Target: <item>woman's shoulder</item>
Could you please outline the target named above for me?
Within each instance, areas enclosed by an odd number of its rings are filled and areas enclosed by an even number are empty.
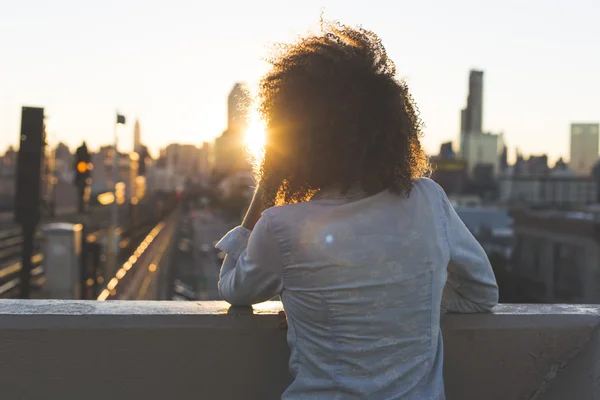
[[[262,215],[270,219],[277,218],[275,219],[288,218],[295,218],[309,212],[310,202],[302,202],[300,203],[288,204],[276,206],[271,207],[263,211]]]
[[[431,179],[426,177],[421,177],[423,178],[418,178],[413,181],[413,186],[411,194],[411,197],[422,197],[426,198],[430,200],[434,200],[438,201],[443,194],[443,189],[436,182]]]
[[[422,190],[424,190],[432,192],[439,193],[440,189],[441,189],[439,185],[434,181],[431,179],[427,177],[420,177],[422,178],[418,178],[413,181],[413,188],[416,187]]]

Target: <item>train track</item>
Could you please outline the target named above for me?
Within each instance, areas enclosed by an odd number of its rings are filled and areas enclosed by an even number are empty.
[[[0,270],[0,297],[7,298],[13,297],[17,295],[20,282],[19,275],[22,269],[21,262],[15,260]],[[120,258],[125,258],[129,257],[132,247],[136,245],[155,224],[154,220],[148,219],[134,228],[127,230],[122,230],[118,228],[121,238],[119,245],[120,249]],[[33,289],[41,287],[45,281],[44,278],[43,253],[37,251],[32,258],[31,283]],[[108,228],[97,230],[87,235],[87,242],[101,242],[108,233]]]
[[[20,259],[22,246],[21,229],[14,226],[0,231],[0,297],[13,297],[18,295],[21,267]],[[155,226],[157,222],[168,216],[172,210],[175,203],[171,204],[174,199],[166,202],[158,215],[156,213],[155,201],[150,198],[148,202],[140,203],[136,208],[137,222],[134,227],[118,229],[121,237],[119,258],[127,259],[147,233]],[[106,225],[109,220],[111,208],[103,206],[92,209],[92,213],[88,217],[89,221],[85,224],[86,232],[92,232],[86,235],[87,242],[102,242],[108,233]],[[44,284],[44,275],[43,256],[41,252],[39,232],[36,236],[32,260],[31,283],[33,289]],[[74,214],[60,216],[61,222],[77,223],[81,221],[81,215]],[[124,216],[130,216],[126,205],[120,206],[119,215]]]

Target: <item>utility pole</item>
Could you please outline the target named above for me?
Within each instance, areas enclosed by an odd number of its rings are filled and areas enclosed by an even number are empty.
[[[17,162],[17,174],[15,202],[15,220],[21,226],[23,242],[20,275],[20,297],[27,300],[30,296],[30,280],[36,228],[41,218],[41,191],[42,181],[41,177],[44,155],[45,137],[44,108],[22,107],[22,113],[19,152]]]

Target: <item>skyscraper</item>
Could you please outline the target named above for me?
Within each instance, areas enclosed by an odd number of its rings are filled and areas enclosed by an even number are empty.
[[[244,134],[248,125],[248,112],[250,104],[250,98],[246,87],[241,83],[236,83],[228,96],[228,124],[227,128],[220,137],[215,140],[215,146],[214,150],[215,158],[215,172],[221,175],[225,175],[242,170],[248,170],[251,168],[248,162],[248,156],[245,148],[244,139]]]
[[[590,175],[592,168],[598,159],[599,149],[599,130],[600,124],[596,123],[571,123],[570,148],[570,166],[572,170],[581,175]]]
[[[501,153],[504,146],[502,134],[484,133],[482,125],[483,97],[483,71],[475,70],[471,70],[469,77],[469,92],[467,98],[467,105],[461,112],[460,153],[460,157],[467,162],[469,174],[471,176],[477,167],[479,171],[485,171],[494,175],[500,172],[500,167]]]
[[[467,148],[469,140],[468,141],[468,136],[474,134],[479,134],[483,132],[482,127],[483,97],[483,71],[471,70],[469,77],[469,91],[467,99],[467,105],[465,109],[461,110],[461,138],[460,153],[464,156],[468,153]]]
[[[250,100],[247,90],[244,85],[240,83],[236,83],[228,96],[228,125],[227,130],[232,133],[242,133],[245,131],[247,124],[247,118],[248,114],[247,111],[249,106]]]
[[[139,120],[136,120],[134,127],[134,151],[139,152],[141,148],[141,129]]]

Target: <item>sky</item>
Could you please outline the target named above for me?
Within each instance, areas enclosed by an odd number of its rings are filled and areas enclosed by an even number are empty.
[[[437,153],[440,142],[458,139],[460,110],[465,106],[469,69],[484,69],[484,130],[503,133],[509,149],[519,148],[526,154],[548,153],[552,160],[569,154],[569,123],[600,121],[600,2],[596,0],[505,0],[500,2],[487,0],[387,0],[305,0],[301,1],[243,0],[214,1],[180,0],[112,0],[92,1],[70,0],[0,0],[0,149],[17,143],[22,105],[45,107],[50,145],[63,141],[73,148],[85,140],[92,149],[111,142],[117,109],[129,119],[118,138],[123,149],[132,148],[134,119],[141,119],[142,141],[154,151],[173,142],[200,144],[218,137],[226,127],[226,98],[235,81],[256,82],[269,66],[264,60],[275,42],[289,42],[316,29],[322,11],[325,18],[364,27],[378,33],[398,68],[398,77],[407,80],[425,123],[423,142],[428,153]]]

